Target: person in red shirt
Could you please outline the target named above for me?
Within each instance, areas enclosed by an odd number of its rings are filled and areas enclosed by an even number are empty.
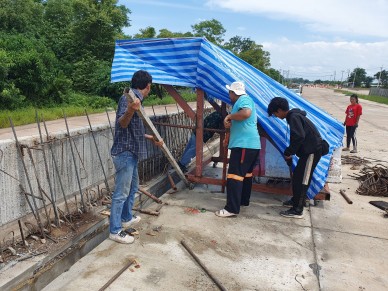
[[[346,143],[346,148],[343,149],[343,151],[349,151],[350,143],[351,140],[353,145],[353,150],[349,152],[352,153],[357,153],[357,147],[356,130],[358,126],[360,118],[362,114],[362,107],[359,103],[358,101],[358,97],[355,93],[350,96],[350,103],[351,103],[347,108],[345,112],[346,113],[346,117],[344,122],[343,125],[346,126],[346,136],[347,134]]]

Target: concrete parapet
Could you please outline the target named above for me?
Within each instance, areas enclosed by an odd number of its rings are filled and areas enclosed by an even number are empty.
[[[75,171],[77,169],[82,190],[92,185],[96,185],[104,181],[104,176],[92,135],[88,127],[70,131],[71,140],[73,147],[76,162],[75,166],[70,147],[70,142],[65,132],[49,133],[51,146],[58,166],[59,177],[56,172],[52,155],[48,143],[40,146],[39,136],[33,136],[18,138],[22,148],[23,157],[32,187],[32,194],[39,197],[38,179],[43,190],[50,196],[50,189],[44,162],[43,150],[46,156],[48,167],[48,175],[51,182],[56,202],[63,201],[63,196],[59,181],[60,178],[67,198],[77,195],[77,201],[80,202],[79,187]],[[18,219],[31,212],[20,185],[27,193],[31,192],[22,163],[18,156],[16,144],[14,140],[7,139],[0,142],[0,196],[0,226],[12,221]],[[105,172],[108,177],[114,174],[110,153],[113,140],[108,124],[93,127],[94,133]],[[37,200],[38,207],[43,207],[42,201]],[[32,160],[28,153],[28,148],[31,148]],[[37,175],[35,175],[34,166],[35,165]]]

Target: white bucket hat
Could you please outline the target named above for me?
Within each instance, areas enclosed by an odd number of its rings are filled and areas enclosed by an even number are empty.
[[[245,87],[244,83],[237,81],[238,82],[233,82],[230,86],[228,85],[224,86],[230,91],[232,91],[237,95],[244,95],[246,94]]]

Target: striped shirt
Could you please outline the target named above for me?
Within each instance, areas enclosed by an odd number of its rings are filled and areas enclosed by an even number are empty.
[[[123,94],[119,101],[118,108],[116,114],[114,143],[111,149],[111,155],[114,156],[119,154],[125,151],[129,151],[136,155],[139,161],[147,158],[147,151],[145,135],[145,128],[142,120],[136,112],[134,114],[127,128],[122,128],[118,122],[119,118],[123,115],[127,109],[128,103],[127,99]],[[139,91],[133,88],[133,92],[134,92],[137,98],[139,98],[142,103],[143,97]]]

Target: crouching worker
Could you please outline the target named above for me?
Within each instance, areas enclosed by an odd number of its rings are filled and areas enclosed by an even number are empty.
[[[228,147],[231,151],[229,161],[229,165],[227,177],[227,201],[225,207],[215,213],[217,216],[224,217],[236,216],[240,211],[240,206],[249,206],[253,177],[252,173],[255,162],[260,150],[261,146],[259,135],[257,129],[257,121],[256,112],[253,100],[245,93],[245,85],[241,82],[235,82],[230,85],[225,85],[229,92],[229,96],[233,105],[231,114],[227,115],[224,120],[224,124],[225,128],[230,128],[230,137]]]
[[[145,134],[145,128],[142,120],[137,112],[140,108],[143,99],[147,97],[151,89],[152,77],[147,71],[140,70],[134,73],[131,83],[132,88],[136,98],[134,102],[130,103],[127,99],[125,95],[121,96],[116,114],[114,142],[111,151],[112,158],[115,169],[115,188],[112,197],[110,220],[110,233],[109,238],[117,242],[128,244],[134,242],[134,237],[127,234],[124,230],[130,226],[140,221],[140,217],[132,214],[132,209],[136,193],[139,185],[138,168],[138,162],[147,157],[146,139],[153,141],[155,145],[162,146],[163,142],[154,140],[153,136]],[[124,93],[128,93],[130,88],[125,88]]]
[[[306,116],[306,112],[296,108],[289,110],[289,105],[287,99],[280,97],[274,97],[269,104],[267,110],[269,116],[273,115],[278,118],[282,119],[286,118],[288,124],[290,128],[290,143],[284,152],[284,157],[288,165],[292,166],[292,156],[296,154],[299,158],[292,175],[292,189],[293,195],[291,199],[283,203],[284,206],[291,207],[288,211],[280,211],[280,215],[290,218],[302,218],[304,205],[306,198],[308,189],[311,182],[313,172],[322,155],[322,139],[319,132],[311,121]]]

